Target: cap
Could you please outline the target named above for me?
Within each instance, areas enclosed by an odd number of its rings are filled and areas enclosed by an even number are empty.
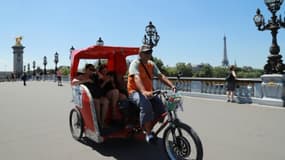
[[[140,48],[139,53],[152,52],[153,51],[151,46],[149,45],[142,45]]]

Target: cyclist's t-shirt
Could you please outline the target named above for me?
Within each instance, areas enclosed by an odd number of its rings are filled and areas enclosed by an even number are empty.
[[[147,64],[144,64],[147,70],[146,72],[144,68],[139,59],[132,61],[129,68],[128,82],[127,85],[128,92],[129,94],[133,92],[138,90],[134,80],[134,75],[139,75],[139,76],[141,79],[144,87],[146,91],[151,91],[153,90],[152,81],[153,76],[157,76],[162,73],[161,72],[153,61],[149,60]],[[150,79],[147,73],[148,71],[151,78],[152,79]]]

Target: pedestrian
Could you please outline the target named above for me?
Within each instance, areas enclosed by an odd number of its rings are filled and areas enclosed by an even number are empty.
[[[21,78],[23,81],[23,85],[26,86],[26,82],[27,78],[26,72],[25,74],[24,72]]]
[[[56,73],[57,76],[58,86],[62,86],[62,74],[60,70],[59,69]]]
[[[235,71],[235,66],[233,65],[232,64],[229,68],[229,72],[225,80],[226,80],[226,87],[227,93],[226,91],[227,97],[227,102],[235,102],[234,98],[236,83],[236,79],[237,77]]]

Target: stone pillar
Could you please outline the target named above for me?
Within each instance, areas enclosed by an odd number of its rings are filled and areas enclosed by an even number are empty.
[[[15,76],[20,77],[23,73],[23,58],[24,48],[25,48],[21,43],[22,37],[17,37],[16,39],[16,43],[13,47],[12,45],[13,53],[13,72],[17,75]]]
[[[272,105],[283,106],[284,108],[285,96],[285,76],[282,74],[266,74],[261,76],[262,82],[261,86],[262,88],[263,97],[262,98],[263,103],[267,105]]]

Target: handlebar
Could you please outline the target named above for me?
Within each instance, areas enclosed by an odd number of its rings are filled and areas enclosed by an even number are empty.
[[[157,95],[161,94],[165,96],[168,92],[166,91],[156,90],[152,92],[153,94],[153,96],[157,96]],[[175,93],[177,93],[177,89],[175,89]]]
[[[153,92],[154,97],[155,96],[160,94],[161,92],[161,90],[156,90],[154,91]]]
[[[166,91],[156,90],[154,91],[153,92],[153,96],[158,96],[160,94],[164,96],[165,97],[167,97],[167,93],[169,92]]]

